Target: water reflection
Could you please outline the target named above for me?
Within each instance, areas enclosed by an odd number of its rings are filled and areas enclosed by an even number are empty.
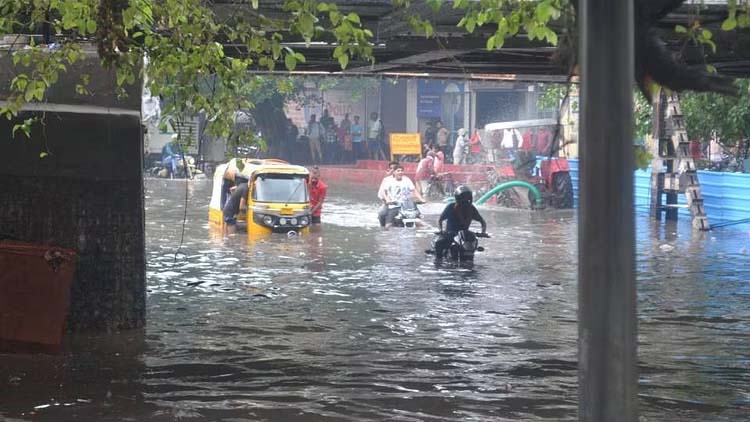
[[[30,420],[244,421],[379,420],[575,420],[577,412],[576,327],[576,215],[565,211],[484,210],[493,238],[480,240],[486,251],[477,255],[474,268],[436,267],[424,254],[435,228],[380,230],[374,217],[375,195],[363,189],[332,186],[320,230],[301,237],[274,236],[250,241],[243,233],[228,236],[210,231],[207,223],[209,183],[190,182],[187,192],[183,181],[147,181],[148,323],[145,333],[71,339],[65,355],[57,357],[2,356],[0,414],[7,419]],[[646,219],[639,219],[638,238],[641,398],[642,419],[665,421],[746,420],[750,403],[748,301],[749,256],[740,252],[750,238],[745,230],[734,229],[700,235],[690,232],[689,224],[653,225]],[[429,204],[422,210],[433,225],[442,204]]]

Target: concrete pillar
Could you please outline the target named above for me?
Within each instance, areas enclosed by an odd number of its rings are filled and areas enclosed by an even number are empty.
[[[463,118],[463,127],[466,128],[468,133],[471,134],[474,129],[474,123],[471,117],[471,93],[468,88],[470,87],[467,80],[464,84],[464,91],[462,100],[464,113]]]
[[[0,120],[0,205],[0,230],[21,240],[70,248],[78,252],[79,260],[72,290],[68,329],[74,331],[110,331],[139,327],[145,325],[145,253],[143,188],[142,173],[143,143],[140,119],[140,83],[128,89],[128,99],[118,100],[114,93],[114,74],[100,69],[97,58],[91,57],[62,77],[59,84],[49,94],[47,103],[30,105],[19,119],[36,116],[44,119],[45,126],[34,126],[31,139],[18,135],[11,140],[11,130],[16,121]],[[82,97],[74,93],[75,81],[80,73],[89,73],[95,95]],[[0,79],[6,80],[11,65],[4,59],[0,64]],[[48,152],[48,157],[40,158],[40,152]],[[0,92],[0,98],[6,98],[7,92]]]
[[[406,124],[407,132],[412,133],[420,132],[419,131],[417,113],[417,84],[418,86],[417,79],[409,79],[406,83],[407,94],[406,95],[406,117],[407,119]]]
[[[579,221],[579,420],[586,422],[637,422],[637,343],[633,198],[632,90],[634,65],[633,34],[633,2],[629,0],[584,0],[579,3],[582,101],[581,108],[580,202]]]

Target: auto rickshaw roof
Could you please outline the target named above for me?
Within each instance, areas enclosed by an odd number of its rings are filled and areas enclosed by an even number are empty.
[[[485,125],[484,130],[487,131],[493,131],[509,129],[516,129],[532,127],[549,126],[554,126],[558,124],[558,121],[555,119],[533,119],[531,120],[523,120],[504,122],[499,122],[489,123]]]
[[[303,166],[295,165],[282,160],[272,159],[252,159],[248,160],[244,160],[245,167],[242,169],[241,173],[249,177],[259,174],[297,174],[301,176],[305,176],[309,175],[308,169]]]

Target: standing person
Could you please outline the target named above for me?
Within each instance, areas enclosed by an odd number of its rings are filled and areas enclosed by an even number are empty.
[[[481,162],[481,157],[482,145],[481,138],[477,129],[475,129],[470,138],[469,143],[469,162],[473,164]]]
[[[311,159],[314,163],[321,163],[323,158],[321,148],[321,138],[323,135],[323,129],[321,125],[316,120],[316,115],[312,114],[310,118],[306,132],[309,139]]]
[[[520,149],[526,151],[530,151],[534,149],[533,134],[533,130],[534,129],[530,128],[526,130],[525,130],[522,135],[522,143],[521,141]]]
[[[430,149],[435,159],[433,166],[436,174],[439,174],[443,172],[444,165],[445,161],[445,156],[442,150],[437,144],[433,144]]]
[[[315,166],[311,169],[308,187],[310,194],[311,218],[311,223],[315,225],[321,223],[322,206],[327,194],[327,186],[320,178],[320,172],[319,167]]]
[[[351,133],[351,127],[352,123],[349,119],[349,115],[347,112],[344,117],[339,126],[338,136],[340,141],[342,145],[342,161],[347,163],[352,162],[353,154],[353,145]]]
[[[370,149],[372,154],[372,158],[376,160],[381,159],[386,160],[387,158],[384,151],[381,139],[382,139],[383,126],[376,111],[370,114],[370,121],[368,122],[367,137],[368,146]]]
[[[496,160],[501,157],[503,131],[499,130],[490,131],[489,148],[487,148],[487,162],[491,164],[496,163]]]
[[[327,132],[334,124],[334,120],[333,117],[331,117],[327,108],[325,109],[324,109],[323,113],[320,119],[320,123]]]
[[[287,118],[287,141],[285,155],[288,156],[290,161],[301,161],[298,156],[298,152],[296,149],[296,145],[297,139],[299,135],[299,131],[297,127],[294,123],[291,118]]]
[[[350,129],[351,134],[354,153],[354,157],[355,161],[362,158],[366,156],[365,145],[363,139],[363,128],[360,122],[360,117],[355,114],[354,119]]]
[[[545,128],[543,127],[537,130],[537,152],[539,155],[548,156],[553,154],[557,152],[552,149],[552,134]]]
[[[418,163],[415,176],[415,179],[417,183],[417,189],[424,198],[428,193],[429,184],[432,178],[436,176],[436,173],[434,168],[435,158],[433,151],[429,151],[423,159]]]
[[[458,134],[453,152],[453,164],[464,164],[465,158],[465,149],[468,145],[468,141],[466,138],[466,131],[463,127],[458,130]]]
[[[441,121],[437,121],[436,125],[437,129],[436,137],[436,141],[438,145],[442,151],[449,151],[448,146],[449,148],[449,133],[448,129],[444,127]]]
[[[327,126],[324,125],[325,131],[325,141],[323,147],[323,152],[326,163],[333,164],[338,163],[339,149],[338,128],[331,117],[331,123]]]
[[[384,227],[387,228],[391,226],[395,217],[398,213],[402,202],[412,199],[412,198],[419,202],[425,202],[419,191],[415,189],[413,182],[404,174],[404,169],[399,163],[394,170],[393,175],[386,183],[383,190],[384,196],[384,200],[388,208],[385,218],[385,223]]]
[[[431,146],[436,143],[436,139],[437,131],[434,126],[432,121],[427,121],[426,126],[424,133],[424,143],[429,146]]]

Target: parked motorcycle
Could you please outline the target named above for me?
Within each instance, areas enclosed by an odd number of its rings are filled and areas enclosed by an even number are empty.
[[[182,159],[178,160],[177,165],[177,170],[176,174],[172,175],[172,178],[187,178],[191,179],[198,175],[203,175],[202,171],[196,167],[195,160],[192,156],[187,155]],[[170,170],[160,161],[154,163],[154,167],[148,170],[149,174],[155,177],[166,178],[170,178]],[[185,165],[187,162],[187,168]]]
[[[441,258],[449,259],[460,264],[465,263],[473,263],[475,252],[480,252],[485,251],[483,247],[479,246],[478,238],[489,238],[490,236],[485,233],[476,233],[470,230],[462,230],[455,235],[450,246],[444,250],[444,254]],[[444,233],[438,231],[433,238],[431,244],[431,249],[424,251],[428,254],[436,254],[435,247],[437,242]]]

